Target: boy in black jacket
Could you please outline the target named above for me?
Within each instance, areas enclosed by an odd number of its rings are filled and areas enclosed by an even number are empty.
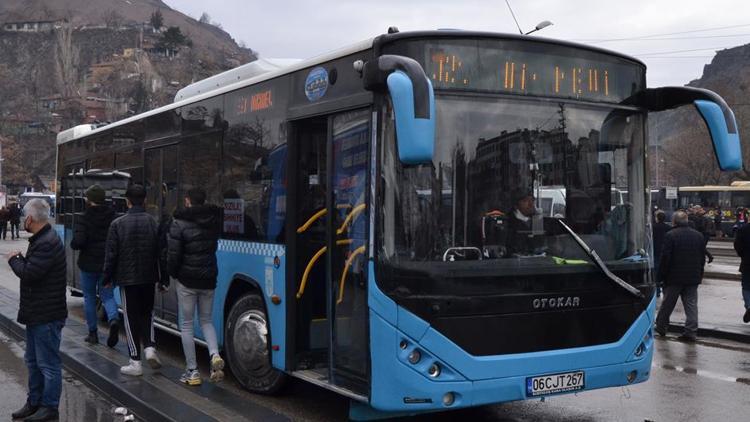
[[[71,243],[71,249],[79,251],[78,266],[80,270],[82,288],[84,296],[84,311],[89,334],[84,340],[89,344],[98,344],[97,325],[97,293],[106,312],[110,327],[107,345],[112,348],[117,344],[119,331],[118,312],[111,287],[105,288],[102,284],[102,276],[104,261],[106,239],[110,224],[114,220],[115,212],[105,204],[105,192],[100,186],[95,184],[86,190],[87,208],[83,216],[76,220],[74,233]]]

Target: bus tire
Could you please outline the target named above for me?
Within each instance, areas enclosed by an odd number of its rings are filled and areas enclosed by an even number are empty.
[[[262,298],[256,294],[249,293],[242,296],[234,303],[227,317],[225,328],[225,350],[230,370],[239,383],[248,391],[261,394],[273,394],[279,391],[284,385],[286,381],[286,374],[273,367],[271,363],[271,348],[268,342],[269,332],[264,304]]]

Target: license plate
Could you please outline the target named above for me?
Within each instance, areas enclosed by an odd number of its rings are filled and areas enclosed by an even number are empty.
[[[532,397],[581,390],[584,388],[584,371],[571,372],[527,378],[527,396]]]

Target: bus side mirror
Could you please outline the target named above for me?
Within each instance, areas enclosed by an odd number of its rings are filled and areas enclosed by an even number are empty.
[[[432,85],[419,63],[410,58],[393,55],[384,55],[375,60],[367,62],[364,66],[363,74],[365,89],[390,93],[394,111],[399,158],[402,163],[409,165],[426,164],[432,162],[434,153],[435,135],[435,103]]]
[[[707,100],[695,100],[694,104],[706,123],[714,145],[714,150],[720,169],[724,171],[731,171],[742,170],[743,166],[739,134],[737,130],[737,126],[733,112],[727,106],[726,113],[723,112],[721,106],[715,102]]]
[[[678,107],[683,105],[694,104],[707,125],[713,144],[715,154],[719,167],[723,171],[733,171],[742,170],[743,165],[739,134],[734,114],[723,99],[713,91],[690,87],[664,87],[646,89],[625,100],[623,104],[644,107],[651,111],[661,111]]]

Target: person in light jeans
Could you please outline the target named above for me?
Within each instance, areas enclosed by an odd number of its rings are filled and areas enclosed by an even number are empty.
[[[202,381],[197,365],[194,340],[194,316],[197,305],[202,333],[209,349],[210,357],[210,381],[219,382],[224,376],[223,370],[224,362],[219,354],[216,333],[212,320],[213,299],[218,272],[216,254],[221,223],[221,208],[206,204],[206,193],[203,189],[195,188],[189,190],[184,200],[185,207],[176,211],[168,233],[167,246],[167,268],[170,275],[178,280],[177,291],[180,313],[182,343],[186,361],[186,369],[179,381],[189,385],[200,385]]]

